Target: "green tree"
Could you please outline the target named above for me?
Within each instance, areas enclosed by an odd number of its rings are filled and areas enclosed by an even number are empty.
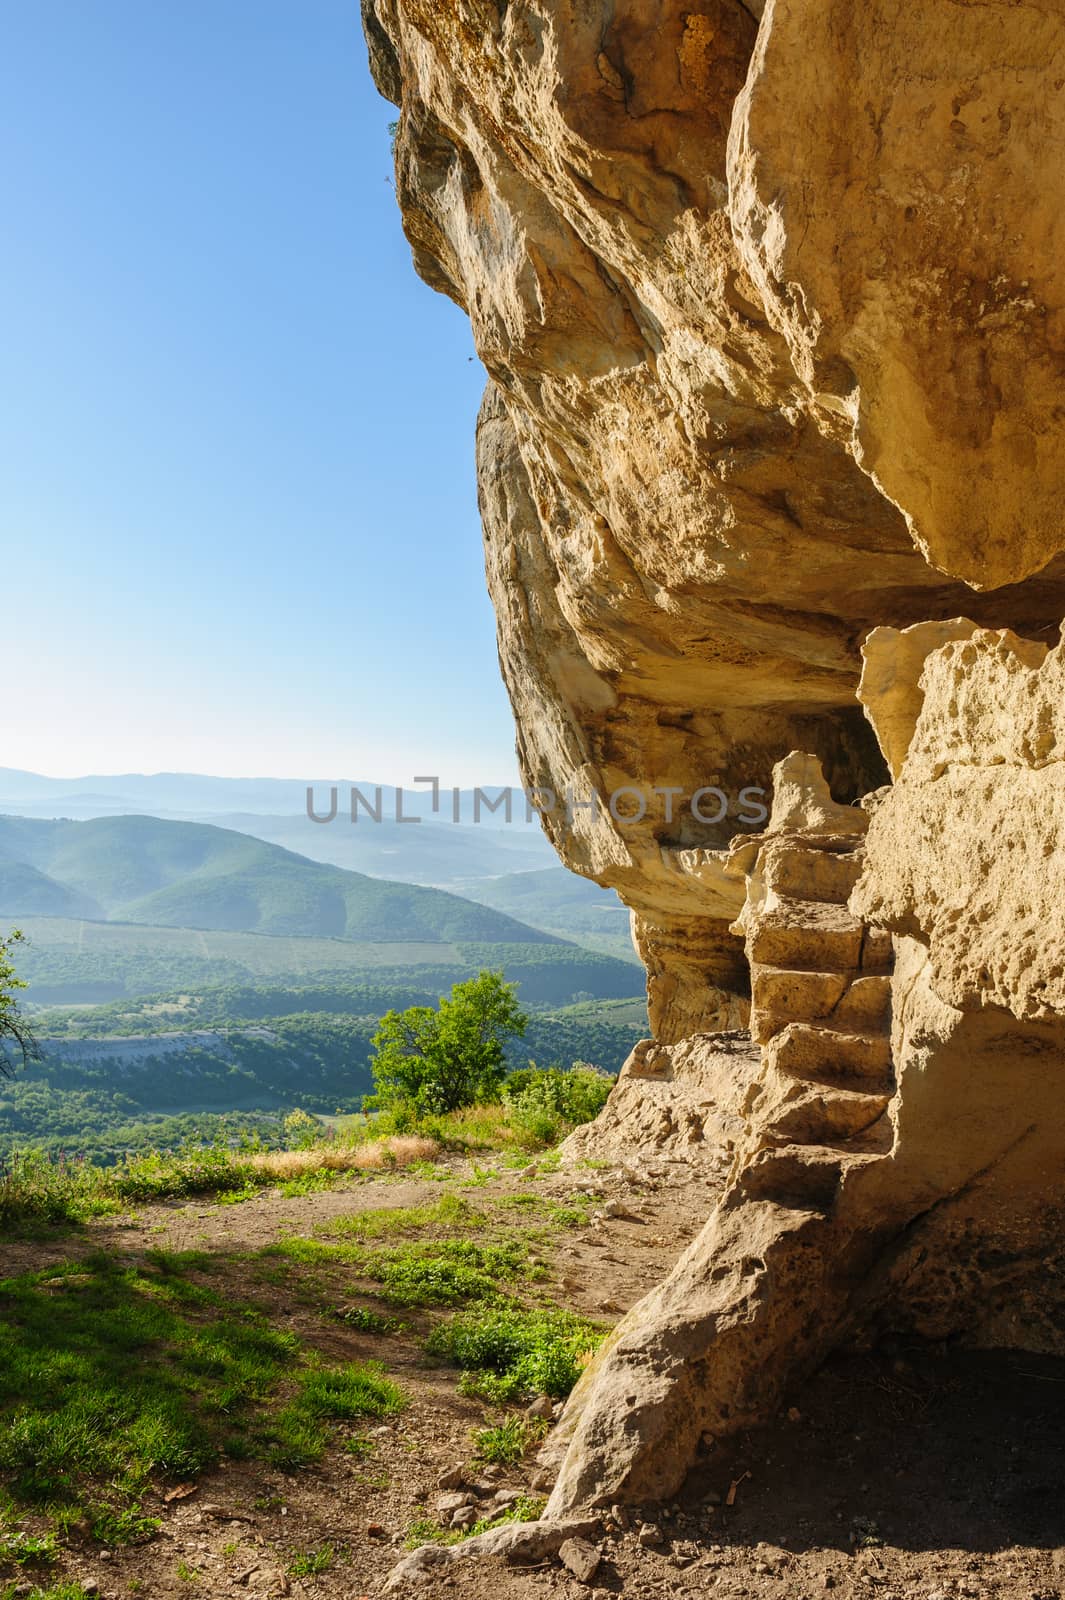
[[[450,996],[441,998],[438,1007],[411,1006],[402,1012],[391,1010],[383,1017],[373,1040],[372,1070],[377,1091],[366,1104],[391,1107],[406,1104],[423,1113],[441,1113],[497,1097],[506,1072],[505,1049],[508,1038],[523,1036],[528,1021],[515,999],[516,984],[505,982],[502,973],[484,970],[476,978],[454,984]]]
[[[28,986],[17,975],[13,958],[14,947],[25,939],[20,930],[13,930],[6,938],[0,937],[0,1076],[11,1076],[13,1057],[17,1052],[24,1066],[30,1059],[38,1059],[40,1052],[31,1029],[24,1017],[19,1002],[19,992]]]

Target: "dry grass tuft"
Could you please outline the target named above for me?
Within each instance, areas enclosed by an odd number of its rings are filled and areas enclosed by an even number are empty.
[[[361,1168],[380,1168],[394,1165],[404,1167],[416,1162],[433,1160],[441,1154],[441,1146],[436,1140],[422,1135],[392,1135],[363,1144],[354,1151],[355,1164]]]
[[[247,1159],[253,1168],[281,1182],[291,1181],[312,1172],[327,1170],[339,1172],[357,1170],[377,1170],[407,1166],[415,1162],[435,1159],[440,1153],[441,1147],[435,1140],[419,1135],[387,1136],[353,1147],[315,1147],[303,1150],[266,1152],[256,1154]]]

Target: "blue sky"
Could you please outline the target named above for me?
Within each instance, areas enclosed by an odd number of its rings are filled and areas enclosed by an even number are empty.
[[[394,203],[387,125],[394,114],[369,81],[356,0],[0,0],[0,184],[4,234],[0,258],[0,513],[8,683],[0,764],[59,774],[169,769],[252,775],[403,778],[436,770],[450,783],[508,781],[514,774],[512,719],[498,675],[491,610],[485,594],[473,468],[473,426],[483,381],[463,315],[415,278]]]

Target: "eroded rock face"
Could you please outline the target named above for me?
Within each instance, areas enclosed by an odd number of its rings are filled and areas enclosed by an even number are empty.
[[[695,918],[709,959],[694,990],[689,963],[657,1017],[665,1037],[728,1022],[742,962],[719,960],[738,907],[709,892],[709,864],[687,893],[677,852],[722,850],[742,827],[740,790],[766,784],[772,764],[794,748],[818,755],[837,799],[850,800],[883,780],[881,759],[854,702],[860,641],[871,627],[959,615],[1034,631],[1065,613],[1061,565],[1018,590],[978,597],[932,568],[922,551],[983,585],[1025,575],[1055,554],[1053,517],[1019,490],[1038,549],[1012,566],[948,559],[945,546],[961,537],[927,509],[996,503],[972,468],[996,385],[1014,395],[1027,361],[1043,376],[994,430],[1005,461],[1056,459],[1054,410],[1045,402],[1057,328],[1048,276],[1059,270],[1057,174],[1033,149],[1057,45],[1056,23],[1030,5],[1008,7],[1010,38],[1027,26],[1015,76],[973,95],[963,85],[1000,23],[996,8],[954,8],[949,39],[928,7],[913,6],[900,30],[837,4],[767,5],[761,20],[738,0],[625,0],[576,4],[550,0],[364,0],[377,83],[400,107],[396,184],[418,271],[467,309],[490,379],[477,447],[489,582],[499,619],[500,659],[517,718],[521,762],[529,785],[599,797],[600,813],[548,823],[567,864],[616,888],[645,923],[647,949],[695,948]],[[727,815],[708,823],[653,796],[644,820],[625,828],[604,809],[619,788],[677,787],[686,796],[709,784],[730,796]],[[880,438],[908,375],[914,388],[893,476]],[[950,427],[960,435],[969,402],[983,421],[948,450],[934,420],[952,384]],[[959,261],[959,231],[996,210],[995,227]],[[986,114],[1005,152],[997,166],[976,159]],[[916,203],[923,221],[895,240],[919,170],[928,174]],[[897,97],[882,149],[862,120]],[[949,354],[979,312],[972,352],[959,367]],[[938,271],[939,288],[917,319],[913,306]],[[1050,471],[1037,485],[1048,509],[1059,497]],[[862,361],[893,332],[892,359]],[[1020,270],[1025,251],[1038,254],[1042,276]],[[926,101],[937,113],[902,132]],[[883,73],[875,98],[853,91]],[[1028,292],[1048,313],[1016,309]],[[991,546],[971,520],[976,554]],[[941,128],[940,110],[965,101]],[[825,84],[841,88],[826,110]]]
[[[1065,646],[1054,650],[1001,633],[973,630],[972,636],[930,651],[919,677],[920,707],[899,777],[877,809],[870,828],[867,865],[852,902],[857,912],[894,932],[914,937],[927,947],[934,989],[944,1002],[963,1011],[997,1006],[1022,1021],[1065,1015],[1065,903],[1062,896],[1062,869],[1065,864]]]
[[[932,5],[920,0],[767,0],[753,60],[732,123],[728,174],[733,237],[774,327],[781,329],[811,401],[903,515],[916,541],[935,566],[981,588],[1015,582],[1043,568],[1065,546],[1065,419],[1060,406],[1065,348],[1065,228],[1059,171],[1048,154],[1065,132],[1065,14],[1041,4]]]
[[[362,0],[376,82],[400,108],[396,185],[418,272],[467,310],[489,378],[476,439],[486,566],[525,783],[545,797],[544,825],[567,865],[620,892],[647,968],[653,1038],[635,1052],[601,1121],[575,1138],[574,1153],[615,1159],[667,1149],[708,1175],[708,1222],[669,1277],[620,1324],[578,1386],[551,1450],[559,1471],[549,1516],[676,1491],[699,1440],[755,1421],[840,1337],[891,1325],[1051,1347],[1064,1319],[1038,1264],[1058,1259],[1065,1163],[1057,1113],[1065,1055],[1065,935],[1062,930],[1062,649],[1052,649],[1065,608],[1063,110],[1065,15],[1032,0],[938,4],[893,0]]]

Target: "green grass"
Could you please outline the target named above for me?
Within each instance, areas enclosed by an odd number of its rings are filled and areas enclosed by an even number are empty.
[[[223,1454],[260,1456],[280,1464],[306,1465],[320,1457],[337,1423],[392,1414],[403,1406],[403,1396],[377,1363],[335,1365],[306,1361],[296,1336],[275,1329],[260,1310],[233,1302],[188,1274],[203,1267],[200,1256],[156,1253],[136,1268],[103,1256],[0,1282],[0,1473],[15,1505],[41,1507],[68,1523],[74,1508],[88,1520],[94,1537],[107,1545],[130,1543],[151,1536],[155,1525],[137,1503],[144,1488],[158,1480],[195,1478]]]
[[[133,1204],[204,1194],[244,1198],[277,1181],[220,1144],[171,1152],[154,1151],[129,1158],[107,1170],[81,1160],[53,1160],[36,1151],[11,1152],[0,1164],[0,1226],[9,1227],[27,1223],[71,1223],[115,1213]]]
[[[333,1546],[326,1544],[314,1550],[296,1554],[290,1561],[287,1570],[290,1576],[297,1577],[315,1576],[328,1571],[334,1564],[337,1555]]]
[[[475,1457],[484,1462],[508,1467],[513,1466],[523,1459],[533,1446],[543,1440],[547,1424],[539,1420],[513,1414],[498,1425],[475,1431],[474,1436]]]
[[[367,1241],[394,1235],[419,1231],[427,1228],[468,1229],[479,1226],[487,1220],[484,1213],[478,1211],[457,1195],[446,1193],[437,1201],[417,1206],[364,1211],[320,1225],[316,1232],[321,1235]]]
[[[299,1377],[300,1393],[296,1403],[314,1417],[348,1420],[366,1417],[381,1417],[399,1412],[405,1406],[405,1400],[397,1385],[384,1377],[380,1363],[367,1362],[338,1367],[315,1367]]]
[[[470,1538],[511,1522],[537,1520],[542,1514],[546,1501],[544,1497],[523,1495],[509,1507],[495,1516],[482,1518],[468,1529],[460,1531],[442,1528],[436,1520],[426,1515],[417,1516],[408,1526],[404,1538],[405,1549],[412,1550],[429,1543],[448,1545],[460,1544]]]
[[[453,1544],[461,1542],[463,1535],[457,1531],[444,1530],[438,1522],[427,1516],[418,1516],[408,1525],[404,1539],[405,1549],[412,1550],[428,1543]]]
[[[495,1403],[525,1400],[542,1393],[559,1399],[567,1396],[578,1379],[589,1354],[603,1338],[603,1331],[580,1317],[557,1308],[529,1308],[512,1301],[490,1307],[479,1307],[457,1314],[434,1328],[427,1342],[428,1351],[463,1369],[463,1389]]]
[[[327,1136],[299,1153],[307,1158],[308,1170],[286,1180],[283,1154],[275,1159],[266,1151],[231,1149],[223,1139],[213,1145],[191,1141],[177,1150],[151,1150],[124,1157],[105,1169],[83,1159],[52,1158],[40,1151],[26,1150],[0,1155],[0,1227],[28,1229],[43,1225],[79,1223],[153,1202],[204,1195],[219,1203],[240,1203],[264,1188],[279,1187],[285,1195],[298,1196],[359,1181],[353,1170],[335,1170],[339,1145]],[[506,1160],[514,1133],[505,1106],[495,1104],[425,1119],[412,1126],[393,1126],[389,1117],[361,1121],[339,1146],[354,1151],[374,1141],[408,1133],[434,1141],[442,1149],[463,1152],[494,1150]],[[434,1205],[361,1213],[328,1230],[363,1241],[431,1226],[455,1229],[478,1225],[480,1215],[458,1196],[447,1195]],[[488,1187],[498,1175],[494,1168],[475,1165],[472,1177],[463,1180],[462,1187]],[[554,1151],[538,1157],[538,1173],[558,1169]]]
[[[365,1306],[353,1306],[337,1310],[335,1315],[348,1326],[358,1331],[375,1336],[387,1336],[400,1331],[405,1326],[395,1318],[386,1317]]]
[[[27,1594],[27,1600],[89,1600],[87,1592],[79,1581],[61,1581],[46,1588],[35,1587]],[[0,1600],[13,1600],[14,1596],[24,1593],[19,1584],[12,1583],[0,1588]]]
[[[493,1528],[513,1522],[535,1521],[541,1517],[547,1502],[546,1497],[538,1496],[522,1495],[509,1507],[497,1515],[480,1519],[463,1537],[472,1537]]]
[[[142,1543],[152,1538],[160,1525],[159,1519],[144,1514],[139,1504],[134,1504],[117,1508],[104,1504],[93,1509],[90,1516],[90,1527],[93,1538],[102,1544],[114,1547]]]
[[[405,1307],[453,1306],[498,1299],[501,1283],[539,1277],[544,1269],[531,1259],[524,1243],[510,1241],[479,1243],[466,1239],[414,1240],[395,1245],[372,1248],[299,1237],[278,1241],[262,1250],[260,1259],[283,1258],[312,1268],[342,1263],[363,1279],[380,1285],[378,1292],[387,1303]]]
[[[5,1530],[0,1533],[0,1564],[8,1564],[20,1567],[53,1564],[57,1558],[58,1552],[54,1534],[35,1535],[20,1529]]]
[[[384,1376],[380,1363],[368,1362],[336,1367],[315,1366],[297,1376],[297,1394],[275,1414],[261,1436],[267,1458],[272,1464],[288,1469],[308,1466],[320,1459],[329,1437],[327,1423],[396,1414],[406,1403],[401,1390]]]
[[[500,1284],[532,1276],[533,1269],[524,1246],[510,1242],[481,1244],[465,1239],[446,1239],[437,1241],[417,1241],[369,1252],[363,1269],[366,1276],[380,1284],[382,1297],[392,1304],[411,1307],[451,1306],[478,1301],[496,1301]]]

